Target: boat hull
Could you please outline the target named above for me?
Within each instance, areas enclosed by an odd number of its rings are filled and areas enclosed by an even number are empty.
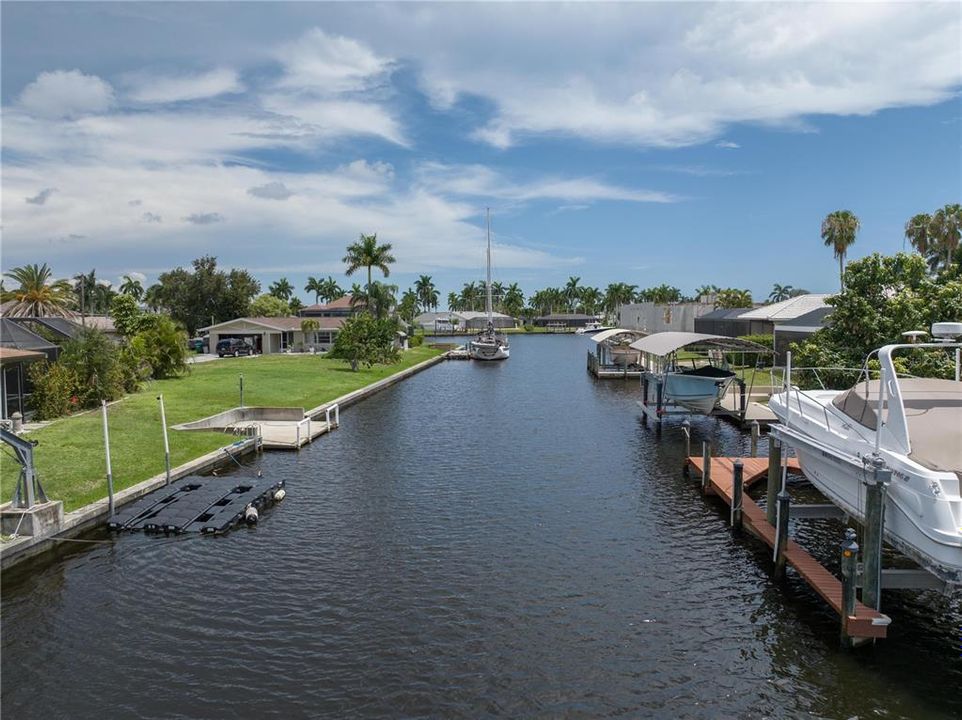
[[[476,360],[487,361],[495,361],[508,359],[510,355],[510,351],[509,347],[503,345],[483,342],[471,342],[469,345],[469,353],[472,358]]]
[[[880,448],[879,454],[893,474],[885,496],[884,535],[888,543],[945,582],[954,585],[962,585],[962,501],[959,497],[959,478],[953,473],[932,471],[898,454]],[[773,396],[769,405],[783,425],[773,428],[773,432],[795,449],[802,471],[810,482],[833,503],[860,522],[865,522],[866,482],[873,473],[863,460],[871,458],[874,452],[874,432],[864,429],[855,429],[850,420],[829,409],[831,393],[819,391],[820,403],[803,397],[800,404],[792,398],[791,412],[787,412],[784,393]]]
[[[665,384],[665,391],[667,399],[696,413],[710,415],[719,401],[724,395],[734,377],[721,378],[681,374],[667,374]]]

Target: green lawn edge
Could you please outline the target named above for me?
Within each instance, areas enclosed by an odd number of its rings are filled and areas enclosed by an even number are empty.
[[[108,407],[108,411],[114,491],[125,489],[164,471],[163,441],[158,396],[163,393],[168,426],[192,421],[239,405],[239,377],[244,376],[244,405],[301,407],[309,409],[372,384],[441,354],[441,350],[425,346],[405,351],[398,363],[351,370],[344,362],[310,354],[270,355],[193,364],[189,373],[182,377],[154,382]],[[49,499],[63,501],[66,512],[107,497],[106,470],[101,413],[97,410],[61,419],[24,436],[38,442],[34,455],[38,476]],[[172,466],[177,466],[231,443],[234,437],[216,432],[169,431]],[[0,498],[5,502],[11,499],[19,473],[19,466],[8,451],[0,455]]]

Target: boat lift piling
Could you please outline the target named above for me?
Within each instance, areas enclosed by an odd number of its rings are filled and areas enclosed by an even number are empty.
[[[769,524],[776,525],[776,509],[777,497],[780,486],[781,464],[781,442],[773,436],[769,434],[769,444],[768,467],[766,494],[766,518]]]
[[[163,436],[164,442],[166,485],[169,485],[171,480],[171,472],[170,451],[163,394],[160,394],[157,398],[159,403]]]
[[[884,525],[884,516],[886,489],[891,480],[892,471],[883,465],[875,464],[872,477],[863,481],[866,488],[866,507],[864,529],[864,565],[862,583],[862,601],[867,605],[876,609],[880,609],[880,593],[882,585],[882,570],[881,566]]]

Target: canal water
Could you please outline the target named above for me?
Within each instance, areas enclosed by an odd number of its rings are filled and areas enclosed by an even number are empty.
[[[888,593],[883,602],[894,619],[889,640],[856,655],[838,652],[837,621],[805,586],[791,577],[784,587],[770,581],[768,553],[752,541],[733,539],[720,506],[705,501],[681,472],[684,450],[679,425],[669,424],[659,433],[639,420],[636,381],[595,381],[584,372],[587,339],[575,336],[512,337],[512,358],[503,363],[444,362],[342,413],[342,428],[297,454],[269,453],[257,462],[268,477],[287,481],[288,499],[264,515],[259,526],[216,538],[88,535],[108,543],[73,546],[53,560],[35,562],[5,576],[2,591],[2,707],[15,718],[367,718],[390,717],[943,718],[962,716],[962,610],[958,601],[923,593]],[[747,452],[747,437],[722,421],[695,420],[694,442],[709,438],[718,453]],[[805,542],[834,558],[842,526],[822,520],[800,528]]]

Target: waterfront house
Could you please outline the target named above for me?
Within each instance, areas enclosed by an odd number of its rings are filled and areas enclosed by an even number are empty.
[[[532,322],[535,327],[542,327],[550,329],[564,330],[583,327],[589,323],[598,321],[598,316],[578,313],[554,313],[534,318]]]
[[[58,345],[9,318],[0,318],[0,417],[7,420],[15,411],[26,417],[30,413],[28,403],[32,387],[27,371],[30,364],[45,359],[56,360],[59,355],[60,349]]]
[[[415,317],[415,325],[421,328],[428,333],[436,332],[471,331],[482,330],[487,327],[487,313],[478,311],[449,311],[445,312],[425,312]],[[512,317],[502,313],[492,313],[492,322],[497,329],[512,328],[517,326],[516,320]]]
[[[352,297],[349,293],[337,299],[325,304],[314,304],[301,308],[298,312],[299,317],[312,317],[316,318],[331,317],[346,318],[354,315],[356,310],[352,305]],[[363,303],[359,303],[359,308],[363,308]]]
[[[209,332],[211,353],[214,352],[218,341],[225,339],[236,338],[244,340],[251,344],[258,353],[269,354],[287,352],[310,352],[312,348],[317,352],[327,352],[332,346],[337,334],[347,317],[322,316],[310,318],[318,324],[320,328],[305,333],[302,329],[302,323],[307,317],[287,317],[244,317],[201,328],[201,332]]]
[[[703,302],[665,303],[642,302],[620,305],[616,312],[616,321],[620,327],[651,333],[671,331],[684,332],[694,332],[696,319],[713,312],[713,306]]]

